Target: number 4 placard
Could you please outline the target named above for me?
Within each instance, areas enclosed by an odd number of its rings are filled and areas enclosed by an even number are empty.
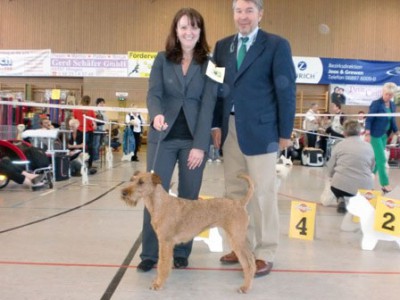
[[[290,226],[289,231],[289,237],[302,239],[309,240],[314,240],[315,225],[316,203],[313,203],[301,201],[292,201],[291,206]]]
[[[400,200],[396,200],[384,197],[380,197],[377,202],[375,214],[374,227],[375,230],[399,237],[400,235]]]

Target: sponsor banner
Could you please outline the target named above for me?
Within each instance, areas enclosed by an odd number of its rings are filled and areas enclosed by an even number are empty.
[[[157,52],[137,52],[132,51],[128,52],[128,71],[127,75],[128,77],[132,77],[149,78],[151,69],[155,58],[157,54]]]
[[[393,82],[400,85],[400,62],[373,61],[345,59],[324,58],[306,57],[292,57],[296,68],[297,76],[297,83],[312,84],[347,84],[370,85],[381,85],[387,82]]]
[[[126,77],[127,63],[127,55],[96,54],[78,54],[59,53],[51,55],[51,76],[70,77]]]
[[[51,49],[46,49],[44,50],[0,50],[0,76],[50,76],[50,63]]]

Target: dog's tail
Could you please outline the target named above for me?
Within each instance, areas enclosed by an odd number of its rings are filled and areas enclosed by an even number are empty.
[[[239,174],[238,177],[246,180],[248,184],[248,190],[246,195],[242,200],[241,198],[240,203],[244,206],[248,205],[247,204],[250,200],[253,195],[254,191],[254,184],[252,180],[248,175],[244,174]]]

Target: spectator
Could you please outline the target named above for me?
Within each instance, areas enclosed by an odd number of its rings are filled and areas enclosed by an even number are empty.
[[[131,161],[139,161],[137,154],[140,149],[141,144],[141,140],[142,128],[143,120],[139,112],[131,112],[133,113],[129,113],[126,117],[126,123],[129,124],[132,131],[134,135],[135,141],[135,147],[134,154],[131,158]]]
[[[308,147],[316,148],[317,135],[317,131],[319,126],[319,119],[317,115],[318,111],[318,104],[316,103],[312,103],[309,110],[307,111],[303,124],[303,129],[307,131],[306,135],[307,137],[307,143]]]
[[[400,135],[399,134],[395,116],[368,116],[365,124],[365,141],[370,141],[374,151],[376,164],[374,173],[378,172],[380,185],[381,183],[382,192],[387,193],[392,191],[392,187],[390,185],[389,178],[386,169],[386,163],[387,161],[385,153],[388,138],[389,138],[393,132],[396,135]],[[397,84],[390,82],[384,84],[382,93],[382,97],[377,100],[373,101],[370,105],[368,114],[387,114],[396,112],[396,106],[392,100],[397,90]]]
[[[337,211],[340,213],[345,213],[346,209],[344,197],[350,197],[356,195],[358,189],[373,189],[374,181],[372,172],[375,166],[374,153],[371,145],[360,138],[360,132],[361,128],[357,120],[347,120],[344,124],[344,131],[345,139],[333,148],[332,154],[327,166],[329,176],[332,177],[331,186],[331,190],[336,197],[338,202]]]
[[[88,165],[89,173],[93,166],[93,156],[94,158],[93,149],[93,141],[94,131],[96,128],[96,123],[90,119],[86,119],[86,124],[85,141],[89,156]],[[73,109],[73,117],[79,121],[79,126],[77,129],[77,135],[76,140],[77,144],[83,143],[84,127],[84,115],[89,116],[87,117],[96,118],[95,114],[93,110],[77,109]],[[91,101],[90,96],[84,95],[81,100],[81,106],[89,106]]]
[[[104,122],[96,122],[96,131],[94,132],[93,141],[93,161],[95,161],[99,160],[99,154],[100,148],[103,143],[103,139],[105,134],[105,130],[106,126]],[[107,122],[107,117],[104,111],[100,110],[96,112],[96,119],[101,120]],[[96,106],[99,107],[104,107],[105,103],[105,102],[104,98],[97,98],[96,101]]]
[[[32,190],[38,190],[44,187],[44,183],[40,181],[42,177],[38,174],[33,174],[21,169],[16,166],[6,157],[0,159],[0,174],[19,184],[23,184],[32,188]]]

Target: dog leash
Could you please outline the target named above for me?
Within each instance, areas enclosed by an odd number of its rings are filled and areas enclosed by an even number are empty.
[[[154,171],[156,163],[158,156],[159,149],[162,138],[162,135],[164,131],[163,127],[162,125],[159,132],[159,136],[157,144],[154,158],[152,168],[150,172],[153,173],[154,173]]]

